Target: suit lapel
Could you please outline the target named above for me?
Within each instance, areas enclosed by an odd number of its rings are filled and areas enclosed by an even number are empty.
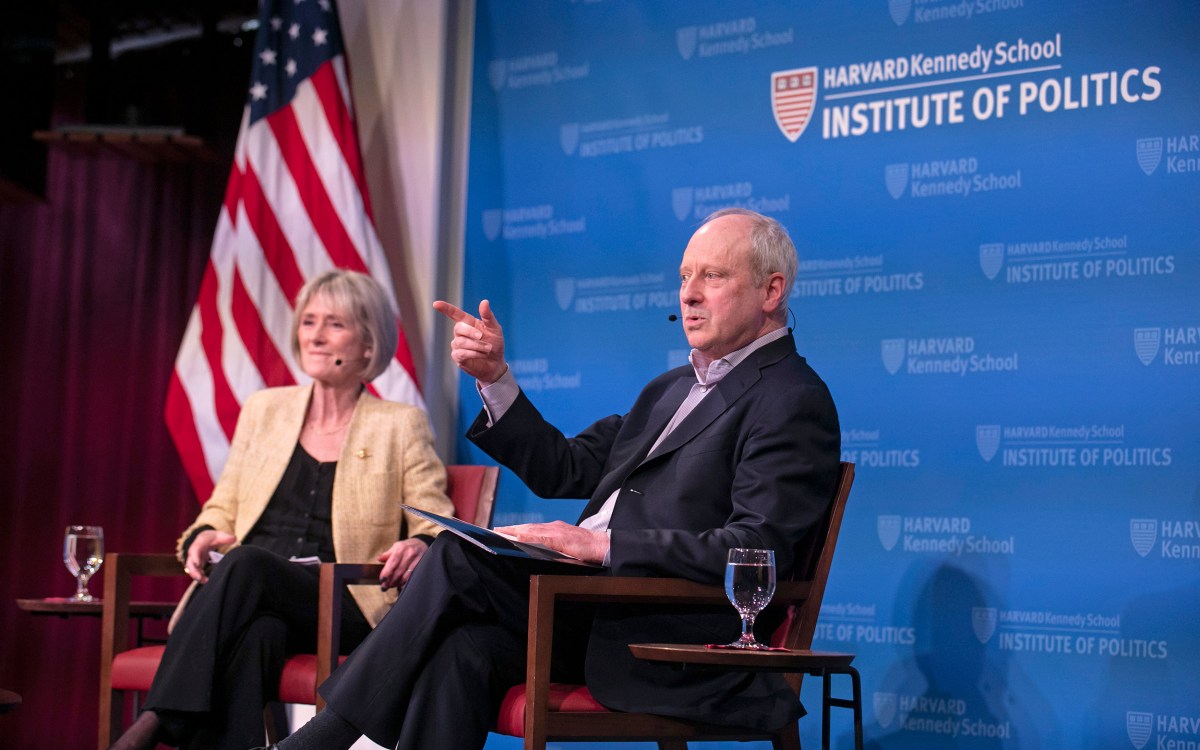
[[[645,457],[654,443],[683,403],[695,381],[690,377],[685,376],[680,378],[673,383],[664,395],[655,405],[647,422],[647,428],[643,435],[643,441],[634,455],[635,460],[639,462]]]
[[[385,449],[380,434],[380,421],[375,406],[381,402],[365,389],[358,397],[341,452],[338,459],[333,488],[332,527],[334,549],[339,561],[367,554],[372,538],[353,520],[372,517],[371,506],[375,496],[367,497],[360,490],[362,478],[373,465],[377,468],[387,459],[381,454]]]
[[[379,426],[374,406],[381,401],[364,389],[357,400],[338,461],[338,476],[347,476],[366,472],[367,465],[363,459],[369,459],[377,448]],[[348,461],[355,456],[358,461]]]
[[[580,516],[581,520],[597,512],[603,503],[624,480],[644,459],[649,449],[683,402],[689,391],[693,380],[686,375],[681,375],[667,389],[652,407],[646,422],[646,426],[639,437],[639,444],[627,459],[613,469],[598,483],[596,491]]]
[[[642,463],[649,461],[675,450],[697,436],[732,405],[750,388],[762,378],[761,369],[778,361],[795,349],[791,337],[787,336],[757,350],[725,376],[716,386],[676,428]]]
[[[311,396],[312,385],[293,390],[275,406],[261,416],[264,425],[258,435],[254,453],[261,457],[262,463],[252,469],[255,475],[247,478],[246,488],[238,507],[237,525],[239,538],[244,537],[258,520],[276,490],[297,445]]]
[[[728,385],[734,387],[727,387],[727,381],[735,377],[733,372],[726,376],[695,408],[676,428],[644,461],[649,461],[678,449],[705,429],[733,403],[749,386],[754,381],[758,380],[758,370],[754,369],[753,379],[739,378],[739,380],[748,382]]]
[[[755,351],[725,377],[652,453],[647,455],[651,447],[683,402],[696,380],[684,374],[671,384],[653,407],[638,447],[629,458],[609,472],[598,485],[596,491],[580,516],[581,520],[597,512],[603,503],[625,480],[635,469],[648,461],[670,453],[698,435],[740,398],[746,391],[762,378],[761,370],[795,353],[794,339],[788,335]]]

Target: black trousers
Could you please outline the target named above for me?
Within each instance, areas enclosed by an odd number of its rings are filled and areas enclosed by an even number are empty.
[[[529,575],[538,573],[593,574],[591,569],[491,555],[448,533],[439,535],[405,587],[397,604],[319,691],[331,708],[379,745],[406,750],[483,748],[506,689],[525,680]],[[573,623],[556,629],[556,645],[560,633],[571,634],[554,666],[558,678],[582,682],[582,663],[590,613],[586,609],[562,613]]]
[[[241,750],[262,744],[264,736],[263,706],[276,697],[279,679],[287,654],[315,651],[319,586],[319,568],[297,564],[254,546],[238,546],[213,567],[208,583],[198,588],[172,632],[146,700],[146,708],[154,710],[173,739],[183,747],[208,750]],[[355,647],[370,631],[369,625],[347,592],[342,625],[342,651]]]

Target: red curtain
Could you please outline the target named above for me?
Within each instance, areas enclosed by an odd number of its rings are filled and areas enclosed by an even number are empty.
[[[110,152],[74,153],[54,147],[49,156],[46,204],[0,206],[0,410],[5,437],[0,456],[0,687],[20,693],[24,705],[0,718],[0,748],[94,747],[96,742],[100,619],[38,617],[18,609],[15,599],[70,595],[75,585],[61,560],[62,532],[67,524],[103,525],[108,552],[171,552],[178,533],[195,516],[197,505],[161,416],[168,380],[207,257],[229,164],[142,162]],[[89,586],[94,596],[103,592],[103,567]]]

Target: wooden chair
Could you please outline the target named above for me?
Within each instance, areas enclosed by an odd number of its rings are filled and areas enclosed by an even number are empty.
[[[554,621],[554,604],[563,601],[661,605],[665,603],[729,605],[723,589],[679,579],[623,577],[588,577],[543,575],[531,577],[526,683],[512,687],[503,700],[495,731],[524,739],[525,750],[544,750],[547,740],[590,741],[657,741],[661,750],[685,750],[687,741],[724,740],[770,740],[775,748],[800,749],[798,727],[794,724],[771,734],[646,714],[610,711],[596,701],[585,686],[551,683],[549,678]],[[770,607],[787,606],[786,617],[770,638],[771,645],[797,650],[810,648],[847,498],[854,478],[854,464],[843,462],[834,500],[825,519],[801,546],[791,580],[779,582]],[[798,696],[804,671],[785,675]]]
[[[341,609],[344,599],[334,594],[349,585],[364,584],[377,585],[383,566],[376,563],[327,563],[322,565],[318,628],[318,654],[297,655],[288,659],[281,677],[280,702],[314,704],[318,711],[324,708],[324,701],[316,692],[316,687],[323,683],[344,659],[334,645],[340,642]],[[455,517],[486,528],[491,525],[500,467],[475,465],[448,465],[447,470],[447,493],[455,508]]]
[[[129,638],[131,580],[141,576],[182,576],[181,563],[171,554],[118,554],[110,554],[106,561],[103,613],[98,748],[104,750],[120,735],[126,712],[125,693],[136,695],[148,690],[165,648],[162,644],[130,647]],[[381,564],[326,563],[321,566],[318,620],[318,653],[292,655],[284,665],[279,687],[279,700],[283,703],[316,704],[318,711],[324,706],[315,690],[338,665],[343,586],[361,583],[377,583]],[[447,465],[447,493],[454,505],[456,516],[480,525],[490,525],[499,473],[499,468],[471,465]],[[268,734],[275,734],[275,727],[268,721]]]

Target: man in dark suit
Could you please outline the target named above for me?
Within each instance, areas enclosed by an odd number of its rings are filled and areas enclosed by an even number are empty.
[[[691,349],[691,366],[669,371],[647,385],[627,415],[605,417],[571,439],[546,422],[517,386],[505,362],[503,332],[485,299],[475,317],[441,301],[434,306],[455,321],[451,357],[478,384],[485,406],[467,436],[544,497],[590,498],[577,525],[558,522],[507,527],[504,531],[601,565],[614,575],[675,576],[712,584],[721,582],[729,548],[773,548],[781,572],[791,569],[794,548],[827,508],[838,474],[840,431],[833,402],[823,382],[799,356],[786,325],[787,301],[797,269],[796,252],[784,228],[771,218],[731,208],[709,217],[688,243],[680,268],[681,321]],[[360,733],[385,746],[481,748],[505,690],[524,679],[528,577],[550,565],[488,556],[444,533],[426,554],[391,613],[320,690],[330,707],[282,745],[283,749],[347,747]],[[654,610],[602,609],[574,613],[582,657],[555,665],[560,672],[584,681],[598,701],[615,710],[639,710],[773,731],[798,716],[796,697],[777,675],[705,675],[634,660],[625,645],[640,641],[710,642],[730,639],[736,620],[731,611],[697,610],[686,617]]]

